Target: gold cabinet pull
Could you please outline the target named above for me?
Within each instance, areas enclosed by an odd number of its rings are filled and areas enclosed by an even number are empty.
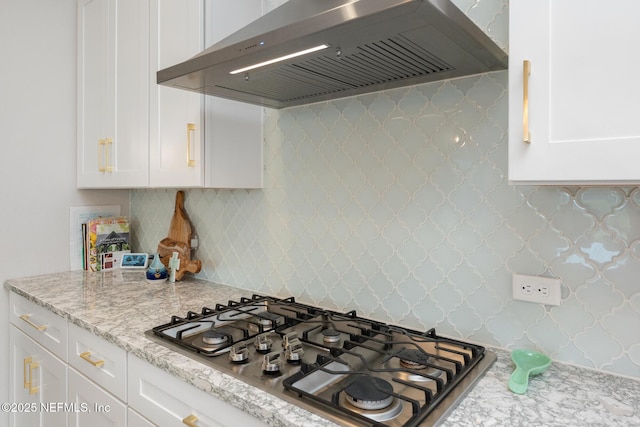
[[[82,359],[83,359],[91,364],[96,367],[100,367],[104,365],[104,360],[99,360],[95,361],[90,358],[92,353],[88,352],[84,352],[79,355]]]
[[[191,151],[191,147],[194,142],[195,144],[195,135],[196,125],[192,123],[187,123],[187,167],[195,167],[195,161],[191,157],[192,152]]]
[[[107,138],[98,140],[98,172],[113,172],[113,167],[109,165],[110,153],[110,146],[112,146],[112,138]]]
[[[30,382],[27,378],[27,366],[31,364],[32,362],[32,358],[30,357],[28,357],[24,359],[24,368],[23,373],[24,387],[25,389],[30,387]]]
[[[112,142],[113,144],[112,138],[106,138],[105,141],[105,171],[107,172],[111,172],[113,171],[113,167],[110,163],[110,147],[112,147]]]
[[[523,140],[526,144],[531,142],[531,135],[529,129],[529,78],[531,70],[531,64],[529,60],[524,60],[523,63]]]
[[[104,160],[103,156],[104,150],[105,140],[103,139],[99,139],[98,142],[98,171],[100,172],[104,172],[106,171],[106,167],[104,165]]]
[[[34,362],[30,357],[26,358],[29,359],[29,363],[25,363],[25,366],[29,364],[29,378],[27,382],[25,383],[26,387],[24,387],[29,389],[29,394],[37,394],[40,389],[40,387],[35,387],[33,384],[33,370],[39,368],[40,366],[39,362]]]
[[[183,424],[184,424],[190,427],[197,427],[198,418],[194,415],[193,414],[186,417],[182,420]]]
[[[22,314],[24,315],[20,315],[19,317],[31,326],[38,330],[38,331],[42,331],[46,330],[47,326],[48,325],[37,325],[30,320],[30,314]]]

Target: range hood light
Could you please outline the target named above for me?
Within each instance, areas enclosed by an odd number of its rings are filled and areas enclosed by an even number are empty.
[[[259,63],[255,64],[242,68],[234,70],[228,73],[232,75],[248,71],[265,66],[279,62],[318,51],[331,47],[327,44],[323,44],[318,46],[307,49],[282,56]]]

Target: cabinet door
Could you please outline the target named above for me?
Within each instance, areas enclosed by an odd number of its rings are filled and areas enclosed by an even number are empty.
[[[640,39],[640,28],[637,24],[637,16],[640,12],[640,3],[633,0],[618,0],[605,4],[596,0],[518,0],[510,3],[509,102],[509,180],[514,182],[567,183],[640,183],[640,170],[637,160],[640,156],[640,124],[637,100],[640,96],[640,81],[637,77],[637,71],[640,66],[640,50],[632,48],[634,41]],[[523,63],[530,60],[530,74],[523,73]],[[528,111],[524,99],[528,89]],[[528,121],[528,133],[523,126]],[[530,134],[530,143],[524,142]],[[528,88],[524,81],[528,78]]]
[[[203,177],[204,165],[202,161],[203,145],[203,117],[204,103],[203,95],[188,91],[157,85],[156,71],[180,63],[202,51],[204,46],[204,33],[203,1],[199,0],[152,0],[151,5],[151,54],[150,93],[151,97],[150,130],[150,185],[154,187],[199,187],[203,185]],[[233,3],[225,6],[233,8]]]
[[[106,136],[113,138],[113,130],[110,125],[114,120],[113,80],[109,77],[114,75],[113,31],[109,28],[109,16],[113,14],[114,1],[104,0],[87,0],[78,2],[78,142],[78,165],[78,187],[98,184],[102,180],[106,163],[104,157],[107,149]]]
[[[73,404],[78,410],[70,412],[69,419],[69,427],[82,427],[86,426],[97,427],[125,427],[127,415],[126,408],[124,404],[83,376],[72,368],[69,368],[69,393],[68,402]]]
[[[23,406],[23,410],[10,412],[10,425],[23,427],[40,426],[50,426],[55,427],[67,425],[67,413],[65,409],[56,405],[58,403],[62,404],[66,402],[67,386],[67,367],[68,366],[11,324],[10,329],[10,376],[9,380],[10,402]]]
[[[80,0],[78,4],[78,112],[77,187],[82,188],[119,188],[148,186],[148,108],[149,104],[148,81],[149,66],[148,62],[149,6],[148,0],[142,0],[133,2],[124,0]]]
[[[206,96],[205,139],[206,173],[205,186],[212,188],[263,188],[263,111],[262,107],[216,97]],[[252,0],[237,0],[232,3],[224,3],[209,1],[205,2],[206,45],[210,46],[248,24],[261,16],[262,11],[259,3]]]

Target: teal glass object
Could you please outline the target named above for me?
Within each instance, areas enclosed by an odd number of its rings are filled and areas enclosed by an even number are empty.
[[[544,372],[551,364],[551,359],[547,356],[539,352],[528,350],[515,350],[511,353],[511,357],[516,366],[516,368],[510,377],[509,388],[512,392],[519,394],[523,394],[528,390],[529,376],[538,375]]]

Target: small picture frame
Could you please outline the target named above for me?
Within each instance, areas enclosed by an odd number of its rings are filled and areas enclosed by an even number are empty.
[[[123,269],[146,269],[149,264],[149,255],[145,253],[129,253],[123,255],[120,266]]]
[[[123,257],[130,254],[130,252],[118,251],[113,252],[99,253],[98,257],[100,265],[100,271],[107,271],[116,269],[121,268],[121,265]]]

